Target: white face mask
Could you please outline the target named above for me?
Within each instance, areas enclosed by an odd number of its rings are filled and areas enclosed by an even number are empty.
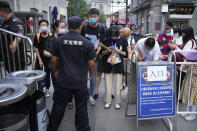
[[[64,34],[68,32],[68,30],[64,29],[59,29],[58,34]]]
[[[40,29],[41,34],[43,32],[48,32],[48,27],[46,26],[41,26]]]
[[[175,36],[173,37],[178,38],[179,34],[177,33],[173,35]]]

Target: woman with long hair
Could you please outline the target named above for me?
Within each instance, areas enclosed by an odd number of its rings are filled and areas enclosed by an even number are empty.
[[[106,103],[104,107],[106,109],[110,108],[112,100],[112,96],[111,98],[112,92],[112,87],[114,84],[114,89],[115,89],[114,93],[115,97],[115,109],[118,110],[120,109],[121,98],[120,97],[120,91],[122,87],[122,79],[124,71],[123,66],[123,60],[124,56],[126,58],[128,54],[127,49],[128,44],[127,39],[121,38],[120,37],[120,31],[119,33],[120,28],[118,26],[114,25],[112,27],[111,25],[109,32],[109,37],[102,43],[107,47],[109,47],[106,50],[102,51],[103,59],[103,71],[105,74],[105,86],[106,90],[105,97],[105,101]]]
[[[173,43],[170,47],[173,49],[178,50],[192,50],[196,48],[197,47],[194,36],[194,31],[192,27],[190,26],[185,26],[182,30],[182,38],[183,44],[179,45],[177,43]],[[182,63],[181,65],[177,70],[178,73],[177,78],[178,78],[177,81],[178,85],[177,83],[177,94],[179,94],[179,86],[181,91],[182,84],[184,80],[187,73],[187,70],[184,70]],[[176,55],[177,59],[175,59],[179,62],[181,62],[186,61],[185,57],[187,53],[188,52],[180,52],[182,53],[177,53]],[[183,115],[181,116],[185,117],[187,116]],[[180,77],[181,74],[181,79]]]
[[[55,39],[53,40],[56,40],[59,36],[63,35],[68,32],[67,25],[64,21],[58,20],[53,24],[52,29],[53,27],[53,36]],[[50,71],[53,73],[51,73],[52,79],[52,81],[55,89],[57,79],[56,78],[54,73],[52,72],[54,71]],[[71,98],[69,103],[68,104],[68,109],[72,109],[73,107],[72,98]],[[53,49],[53,46],[52,47]]]

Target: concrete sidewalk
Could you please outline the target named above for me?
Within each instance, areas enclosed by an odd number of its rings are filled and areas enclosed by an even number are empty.
[[[128,117],[130,118],[125,117],[126,99],[127,98],[123,98],[120,110],[115,110],[114,105],[113,107],[114,103],[110,109],[104,109],[104,94],[105,90],[104,81],[103,79],[99,90],[99,98],[96,102],[96,106],[93,107],[88,105],[89,118],[91,129],[91,131],[136,131],[136,118],[134,117]],[[169,131],[169,130],[160,119],[156,119],[154,120],[146,120],[140,121],[139,126],[140,124],[140,131]],[[74,108],[70,110],[66,109],[65,114],[58,131],[76,131],[74,123],[75,113],[75,108]],[[196,120],[189,122],[185,121],[184,119],[179,116],[177,116],[177,131],[197,131],[197,120]],[[52,101],[49,97],[47,101],[48,109],[51,109],[52,105]],[[136,110],[131,108],[133,107],[129,107],[129,112],[132,112]],[[53,92],[52,90],[51,88],[51,92]]]

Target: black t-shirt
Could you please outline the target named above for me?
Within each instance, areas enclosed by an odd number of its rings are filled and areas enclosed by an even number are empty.
[[[42,37],[41,33],[38,41],[37,35],[39,34],[36,34],[34,40],[34,44],[33,44],[35,48],[38,48],[40,55],[40,56],[43,61],[43,62],[47,62],[51,59],[45,56],[44,55],[44,50],[50,51],[51,49],[51,47],[53,42],[53,38],[54,40],[53,36],[47,35],[49,36],[45,38],[43,37]]]
[[[70,31],[64,35],[57,38],[54,44],[54,47],[52,51],[52,55],[55,56],[59,57],[58,73],[57,88],[54,90],[58,91],[62,89],[62,88],[77,89],[87,89],[88,69],[88,61],[91,60],[95,59],[96,55],[96,53],[94,47],[89,40],[84,37],[79,33],[72,31]]]
[[[113,65],[109,64],[107,61],[109,57],[112,54],[110,53],[109,53],[103,56],[103,72],[106,73],[115,73],[120,74],[124,73],[123,62],[123,58],[125,58],[121,55],[120,54],[121,61],[120,63]],[[112,40],[108,38],[109,39],[107,39],[103,42],[107,47],[111,47],[113,43],[113,47],[114,46],[116,45],[116,49],[117,48],[122,51],[125,52],[126,52],[126,56],[125,57],[129,56],[128,55],[127,47],[128,45],[127,39],[121,38],[117,39],[116,42],[112,42]],[[104,51],[103,49],[102,51]]]
[[[96,42],[95,38],[101,42],[103,42],[105,37],[105,29],[102,25],[98,24],[97,27],[91,27],[89,24],[89,22],[86,22],[83,26],[81,33],[81,35],[85,37],[90,39],[92,43],[95,47],[96,50],[98,48],[98,44],[100,43],[96,43]]]

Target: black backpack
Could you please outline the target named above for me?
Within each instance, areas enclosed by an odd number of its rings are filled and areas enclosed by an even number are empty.
[[[99,39],[101,35],[101,31],[103,30],[103,26],[99,24],[96,26],[99,26],[99,34],[95,35],[97,36],[97,39]],[[87,33],[86,34],[87,30],[87,29],[89,25],[89,22],[86,22],[84,25],[84,31],[86,35]]]

